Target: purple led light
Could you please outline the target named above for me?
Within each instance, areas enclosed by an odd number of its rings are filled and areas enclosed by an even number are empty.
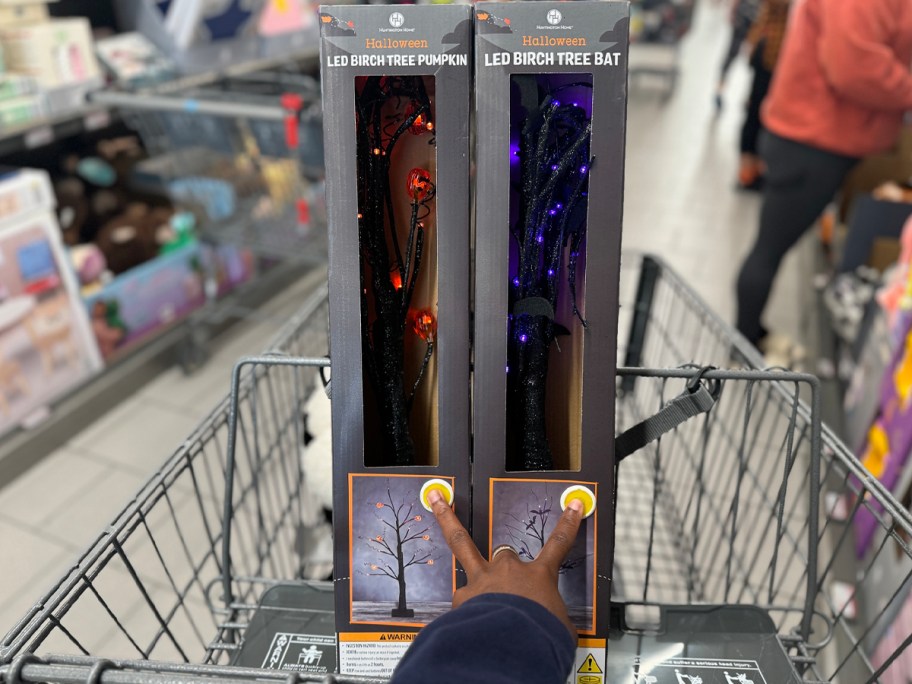
[[[517,287],[520,285],[520,281],[518,277],[514,278],[512,282],[513,282],[514,286],[518,286]]]
[[[580,172],[581,174],[585,174],[588,170],[588,166],[584,165],[580,167]]]
[[[549,269],[548,271],[548,275],[550,276],[554,276],[555,272],[554,269]]]
[[[540,233],[536,238],[537,242],[541,244],[542,242],[543,244],[543,237]]]
[[[552,171],[557,171],[558,169],[558,165],[554,164],[550,166]]]
[[[557,211],[554,209],[550,209],[548,213],[552,216],[556,215]]]
[[[573,102],[572,105],[572,106],[577,107],[579,106],[577,102]]]
[[[510,369],[509,366],[506,366],[506,371],[508,374]]]
[[[563,205],[560,203],[556,203],[556,209],[560,210],[561,209],[563,208]]]
[[[519,341],[522,343],[526,343],[528,340],[528,336],[525,334],[521,334],[519,337]]]
[[[560,103],[557,99],[553,100],[553,104],[556,106],[560,106]]]

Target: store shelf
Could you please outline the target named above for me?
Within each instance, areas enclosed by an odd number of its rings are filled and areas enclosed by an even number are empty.
[[[73,112],[32,122],[19,126],[0,129],[0,157],[45,146],[62,139],[98,130],[107,127],[117,120],[115,111],[109,106],[98,103],[90,103]]]
[[[252,318],[249,312],[258,310],[271,298],[315,268],[313,262],[291,261],[272,267],[259,279],[240,288],[213,305],[193,313],[186,319],[163,331],[119,361],[107,367],[51,406],[49,415],[41,422],[29,428],[17,429],[0,438],[0,488],[7,484],[64,445],[76,434],[114,408],[127,397],[132,395],[167,369],[181,363],[186,369],[200,365],[205,362],[205,355],[199,347],[201,337],[208,340],[226,330],[238,320]]]
[[[325,262],[325,228],[316,218],[313,233],[308,239],[260,221],[250,221],[254,208],[245,206],[241,216],[232,221],[222,221],[214,242],[246,243],[257,237],[256,252],[269,267],[262,275],[226,296],[210,302],[183,321],[163,330],[53,404],[46,419],[33,426],[14,430],[0,439],[0,486],[8,482],[63,445],[77,433],[170,366],[178,364],[188,371],[207,361],[209,340],[236,320],[256,318],[261,305],[308,269]],[[130,92],[104,88],[87,94],[88,102],[73,112],[0,131],[0,157],[36,150],[64,139],[107,128],[114,123],[134,124],[138,107],[161,112],[188,112],[196,115],[259,119],[281,126],[288,115],[276,98],[275,105],[240,102],[224,95],[237,79],[269,69],[290,73],[313,72],[319,59],[315,41],[312,48],[290,57],[251,61]],[[220,98],[197,98],[197,91],[210,85]]]
[[[46,146],[56,141],[106,128],[120,119],[116,105],[120,103],[118,93],[101,90],[88,94],[88,102],[77,110],[16,126],[0,128],[0,157]],[[150,94],[165,95],[196,86],[203,86],[224,78],[238,76],[265,69],[275,68],[294,63],[301,64],[316,63],[319,55],[318,44],[314,43],[313,47],[289,57],[264,59],[237,64],[221,70],[216,70],[174,80],[141,92]]]

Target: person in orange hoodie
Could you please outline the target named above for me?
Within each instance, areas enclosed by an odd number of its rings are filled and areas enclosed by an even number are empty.
[[[796,0],[773,80],[761,114],[765,129],[758,148],[767,168],[759,229],[755,244],[743,264],[737,280],[737,329],[751,342],[763,349],[766,332],[760,320],[782,258],[813,224],[841,186],[847,174],[865,156],[889,150],[897,142],[905,111],[912,109],[912,2],[908,0]]]

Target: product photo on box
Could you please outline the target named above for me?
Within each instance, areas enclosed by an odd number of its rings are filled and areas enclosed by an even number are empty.
[[[471,12],[469,7],[326,7],[320,13],[330,266],[329,293],[332,387],[336,625],[342,674],[389,675],[416,631],[449,609],[457,579],[455,563],[424,497],[429,486],[442,488],[467,526],[470,512],[469,239],[469,109],[471,76]]]
[[[532,3],[477,3],[475,9],[477,177],[475,259],[473,537],[484,554],[508,544],[525,560],[535,559],[571,497],[583,500],[585,517],[573,549],[560,568],[559,588],[580,636],[577,667],[583,672],[603,672],[607,637],[614,534],[614,400],[627,85],[628,3],[574,2],[553,7]]]

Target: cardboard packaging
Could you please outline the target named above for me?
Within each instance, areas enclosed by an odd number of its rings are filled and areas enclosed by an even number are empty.
[[[0,4],[0,27],[15,27],[47,21],[50,17],[48,10],[47,3],[43,2],[5,2]]]
[[[587,486],[599,500],[595,513],[584,521],[575,548],[561,569],[560,588],[581,637],[576,673],[604,672],[614,540],[614,419],[617,319],[624,168],[629,7],[627,2],[521,3],[479,3],[475,7],[477,169],[475,271],[473,535],[483,554],[508,543],[526,560],[535,557],[561,515],[560,494],[571,485]]]
[[[443,479],[455,489],[455,512],[468,525],[470,508],[469,249],[469,106],[471,94],[471,9],[466,6],[334,6],[321,8],[321,52],[329,241],[329,290],[333,426],[336,627],[339,636],[339,663],[342,674],[389,675],[416,631],[449,608],[459,574],[432,515],[419,501],[420,488],[430,477]]]
[[[207,279],[214,277],[216,286],[214,297],[220,297],[248,281],[253,275],[253,254],[232,245],[208,246],[193,239],[186,244],[120,274],[82,299],[99,350],[105,363],[109,364],[123,358],[138,347],[184,320],[208,301],[206,290]]]
[[[97,56],[116,82],[133,87],[140,87],[163,82],[176,76],[176,66],[152,43],[144,36],[136,32],[129,32],[102,39],[96,43]]]
[[[38,95],[26,95],[0,100],[0,128],[21,126],[42,118],[47,115],[47,109],[43,98]]]
[[[48,176],[44,171],[22,170],[0,176],[0,433],[27,422],[97,371],[102,364],[78,293],[74,276],[67,262],[55,214],[53,194]]]
[[[5,55],[7,68],[11,71],[34,77],[43,88],[52,89],[75,84],[98,81],[102,76],[94,54],[92,34],[88,20],[78,17],[50,21],[13,28],[0,29],[0,37]]]

